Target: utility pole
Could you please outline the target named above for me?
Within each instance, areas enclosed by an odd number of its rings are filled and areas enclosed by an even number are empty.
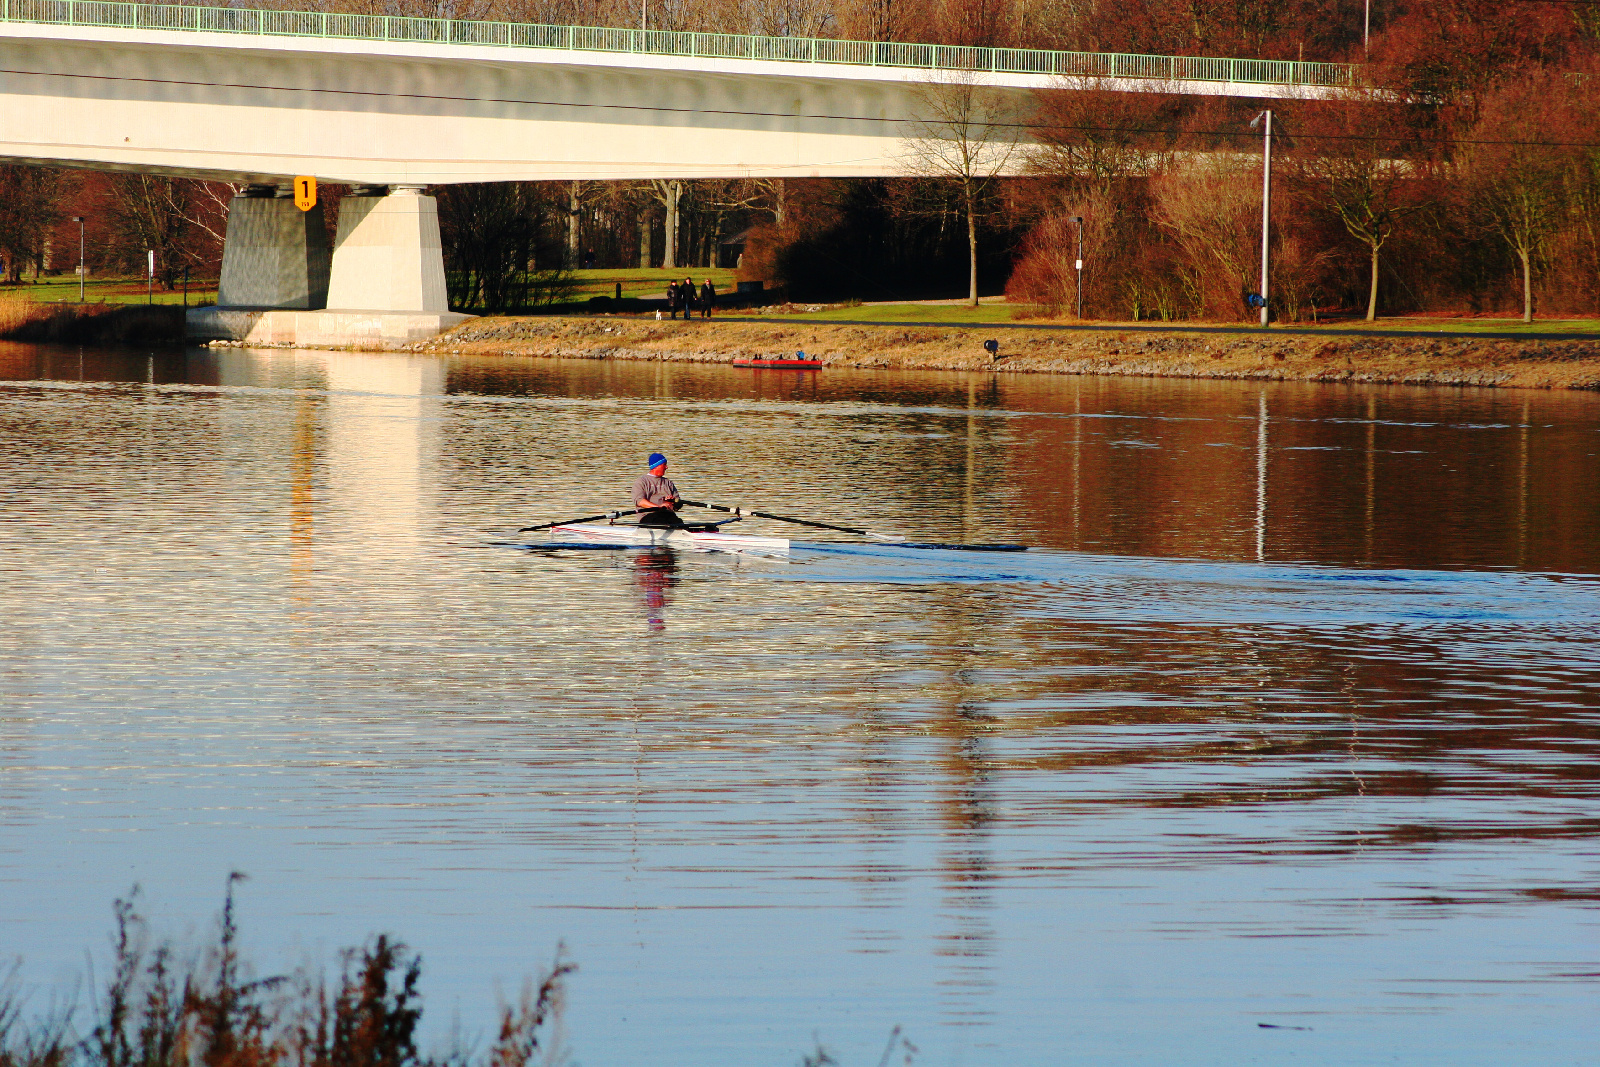
[[[1267,328],[1269,321],[1269,253],[1271,174],[1271,153],[1273,113],[1270,109],[1260,113],[1249,125],[1253,129],[1264,123],[1261,266],[1260,281],[1260,325]]]
[[[1077,254],[1075,263],[1076,275],[1076,319],[1081,320],[1083,316],[1083,228],[1084,218],[1080,216],[1075,216],[1072,221],[1076,224],[1077,234]]]
[[[1371,11],[1371,0],[1365,1],[1363,39],[1364,55],[1370,57],[1370,33]]]
[[[80,233],[80,256],[78,270],[80,281],[80,305],[85,303],[85,253],[84,230],[85,216],[75,216],[71,219],[79,225]]]

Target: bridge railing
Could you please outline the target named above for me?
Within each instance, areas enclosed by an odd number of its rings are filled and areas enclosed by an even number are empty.
[[[1343,87],[1355,84],[1357,68],[1349,64],[974,47],[550,25],[296,11],[113,2],[109,0],[0,0],[0,21],[260,35],[474,45],[923,69],[958,72],[989,72],[1321,87]]]

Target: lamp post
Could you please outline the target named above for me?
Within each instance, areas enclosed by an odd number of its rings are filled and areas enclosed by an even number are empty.
[[[1260,284],[1260,326],[1267,327],[1269,320],[1269,247],[1271,179],[1271,153],[1273,114],[1272,110],[1264,110],[1250,122],[1250,128],[1255,129],[1264,122],[1262,231]]]
[[[1083,314],[1083,227],[1084,217],[1075,215],[1072,219],[1076,226],[1077,236],[1077,254],[1075,262],[1076,276],[1076,318],[1081,321]]]
[[[1078,319],[1082,323],[1083,312],[1083,214],[1073,214],[1072,221],[1077,222],[1078,230],[1078,257],[1077,261],[1078,277]]]
[[[85,216],[75,216],[71,219],[78,224],[80,232],[80,256],[78,270],[80,281],[80,304],[85,303],[85,260],[84,255],[85,251],[84,230]]]

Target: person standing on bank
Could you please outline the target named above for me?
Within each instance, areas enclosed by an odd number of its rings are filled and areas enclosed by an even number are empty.
[[[684,525],[677,512],[682,506],[681,498],[674,483],[666,477],[667,459],[662,453],[650,453],[647,461],[648,473],[638,477],[633,486],[632,499],[640,514],[639,525],[653,527],[680,527]]]
[[[716,290],[710,278],[706,277],[700,291],[701,314],[703,318],[710,319],[716,301]]]
[[[679,289],[676,283],[668,283],[666,290],[666,296],[669,313],[669,318],[676,319],[680,304]]]
[[[685,310],[685,319],[691,319],[696,306],[696,290],[691,278],[686,276],[680,284],[680,290]]]

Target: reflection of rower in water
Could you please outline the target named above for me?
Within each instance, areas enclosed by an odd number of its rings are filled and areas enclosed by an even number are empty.
[[[685,525],[676,513],[682,506],[681,498],[674,483],[666,477],[667,459],[662,453],[651,453],[647,461],[648,473],[639,477],[634,484],[632,494],[633,501],[640,514],[639,522],[640,526],[661,527],[681,527]]]
[[[671,548],[657,547],[637,554],[634,559],[634,579],[642,595],[648,626],[653,633],[663,631],[665,627],[665,616],[669,601],[669,591],[678,583],[676,557]]]

